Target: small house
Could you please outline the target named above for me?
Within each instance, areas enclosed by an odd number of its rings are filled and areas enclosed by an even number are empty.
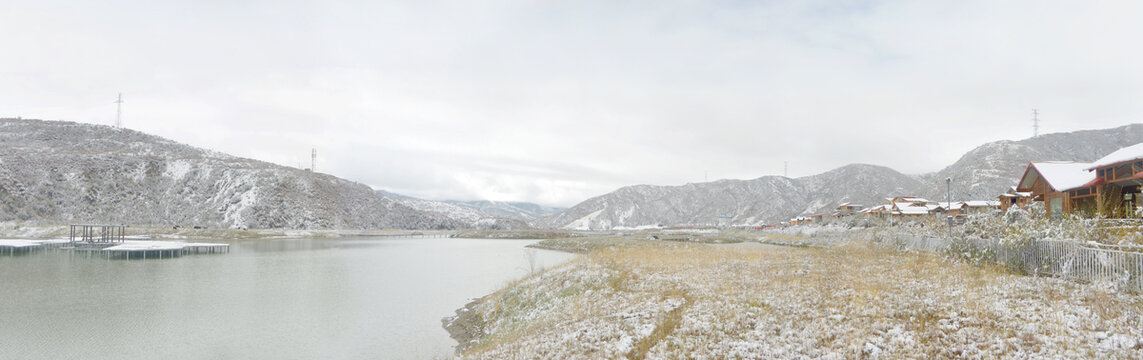
[[[864,207],[860,205],[849,203],[845,203],[840,205],[836,209],[836,216],[847,216],[856,214],[862,211]]]
[[[1088,205],[1091,195],[1072,196],[1078,192],[1071,191],[1088,187],[1088,184],[1095,180],[1095,175],[1087,170],[1094,165],[1090,163],[1052,161],[1054,162],[1030,162],[1016,188],[1016,192],[1031,192],[1031,201],[1044,201],[1048,217],[1056,217]]]
[[[1006,193],[998,196],[999,209],[1003,212],[1007,212],[1013,205],[1023,209],[1031,200],[1032,192],[1018,192],[1016,186],[1012,186]]]
[[[1095,208],[1110,217],[1121,218],[1136,218],[1138,213],[1140,189],[1143,184],[1143,143],[1118,150],[1090,164],[1085,170],[1089,171],[1092,177],[1085,187],[1086,193],[1081,194],[1076,190],[1074,197],[1094,200],[1088,202],[1094,204]]]

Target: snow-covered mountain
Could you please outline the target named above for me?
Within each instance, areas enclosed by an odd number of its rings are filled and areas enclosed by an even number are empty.
[[[680,186],[662,186],[642,185],[623,187],[611,193],[587,200],[559,214],[535,221],[534,225],[544,227],[592,230],[618,228],[633,228],[662,225],[749,224],[773,223],[801,213],[810,214],[823,212],[834,209],[840,201],[867,204],[880,204],[885,196],[891,196],[920,186],[920,181],[883,166],[853,164],[818,175],[792,179],[778,176],[768,176],[750,180],[721,180],[713,182],[688,184]]]
[[[128,129],[68,122],[10,119],[0,119],[0,221],[17,220],[64,223],[88,222],[119,223],[138,225],[193,225],[240,228],[351,229],[399,228],[410,229],[501,227],[519,227],[521,222],[494,217],[445,203],[389,198],[364,185],[332,176],[204,150]]]
[[[925,186],[915,191],[918,195],[942,199],[946,197],[946,178],[952,178],[951,192],[954,199],[993,199],[999,194],[1014,186],[1030,161],[1093,161],[1118,149],[1143,142],[1143,124],[1133,124],[1115,128],[1049,134],[1017,141],[1006,140],[987,143],[968,152],[953,164],[935,173],[921,176]]]
[[[533,203],[525,202],[504,202],[483,200],[477,201],[466,201],[446,200],[447,203],[474,209],[487,214],[507,218],[528,221],[558,213],[567,209],[566,208],[548,207]]]
[[[952,178],[952,198],[959,200],[991,200],[1016,183],[1030,161],[1060,160],[1071,161],[1093,161],[1120,148],[1143,142],[1143,124],[1133,124],[1117,128],[1050,134],[1018,141],[999,141],[985,144],[967,153],[953,164],[935,173],[909,176],[885,167],[866,165],[849,165],[822,174],[794,179],[772,176],[749,180],[727,180],[678,186],[659,186],[643,185],[623,187],[611,193],[591,198],[556,215],[534,221],[533,225],[553,228],[588,229],[632,228],[653,225],[713,224],[721,222],[735,224],[776,223],[796,216],[825,213],[842,203],[849,202],[867,206],[883,204],[885,197],[902,195],[928,197],[933,200],[944,200],[947,195],[945,179]]]

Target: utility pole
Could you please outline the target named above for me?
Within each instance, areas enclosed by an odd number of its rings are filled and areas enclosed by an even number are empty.
[[[115,126],[118,128],[121,127],[121,106],[123,102],[121,93],[119,93],[118,96],[117,100],[115,102],[117,105],[117,114]]]
[[[317,172],[316,165],[316,148],[313,148],[311,152],[311,171],[316,173]]]
[[[946,218],[947,223],[948,221],[949,236],[951,240],[952,235],[953,216],[949,213],[952,207],[951,198],[951,177],[948,178],[946,178],[947,190],[947,200],[945,212],[947,214],[949,214]]]
[[[1037,137],[1038,135],[1038,127],[1039,129],[1038,120],[1038,109],[1033,109],[1033,116],[1034,114],[1033,123],[1033,127],[1034,133],[1033,137]]]

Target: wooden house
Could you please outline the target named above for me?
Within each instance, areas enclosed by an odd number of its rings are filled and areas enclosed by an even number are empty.
[[[1004,194],[998,196],[999,209],[1003,212],[1007,212],[1010,207],[1015,206],[1023,208],[1031,201],[1032,193],[1030,192],[1018,192],[1016,186],[1013,186]]]
[[[1016,188],[1016,192],[1031,192],[1030,201],[1044,201],[1047,215],[1051,217],[1057,217],[1086,206],[1091,196],[1087,195],[1078,195],[1080,190],[1089,187],[1089,183],[1096,179],[1094,174],[1086,169],[1092,167],[1092,163],[1067,162],[1030,162]]]
[[[918,217],[928,215],[930,214],[930,209],[927,204],[912,202],[896,202],[892,204],[891,215],[901,217]]]
[[[873,207],[864,209],[860,211],[860,213],[869,216],[874,216],[882,218],[889,217],[891,210],[891,206],[887,205],[880,205]]]
[[[981,214],[988,213],[1001,207],[1001,201],[972,200],[960,202],[962,211],[965,214]]]
[[[1108,217],[1123,218],[1136,218],[1138,213],[1140,189],[1143,184],[1143,143],[1118,150],[1090,164],[1086,169],[1091,172],[1093,178],[1085,187],[1086,193],[1081,194],[1077,191],[1074,196],[1078,198],[1091,199],[1096,209]]]
[[[953,216],[965,214],[963,202],[954,202],[950,203],[946,202],[940,202],[936,203],[927,205],[930,209],[930,213],[938,215],[949,215]]]
[[[853,215],[861,212],[864,208],[863,206],[856,204],[849,203],[845,203],[838,206],[836,210],[835,216],[839,217]]]

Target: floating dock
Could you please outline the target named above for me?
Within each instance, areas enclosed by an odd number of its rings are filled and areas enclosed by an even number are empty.
[[[0,239],[0,255],[22,255],[49,249],[65,251],[84,252],[92,256],[121,259],[157,259],[178,257],[193,254],[220,254],[229,253],[229,244],[217,243],[191,243],[180,241],[154,241],[126,240],[109,245],[98,245],[78,243],[73,243],[66,239],[58,240],[40,240]]]
[[[22,255],[46,249],[85,253],[89,257],[97,256],[112,259],[158,259],[178,257],[189,254],[216,254],[229,253],[229,244],[219,243],[191,243],[180,241],[128,240],[124,233],[125,225],[71,225],[69,239],[42,240],[0,239],[0,255]]]
[[[25,254],[46,249],[59,249],[64,247],[70,242],[66,239],[52,240],[34,240],[12,239],[0,239],[0,255],[18,255]]]
[[[229,252],[229,244],[213,243],[189,243],[178,241],[140,241],[126,240],[120,244],[102,249],[102,253],[109,258],[138,259],[156,259],[176,257],[191,254],[220,254]]]

